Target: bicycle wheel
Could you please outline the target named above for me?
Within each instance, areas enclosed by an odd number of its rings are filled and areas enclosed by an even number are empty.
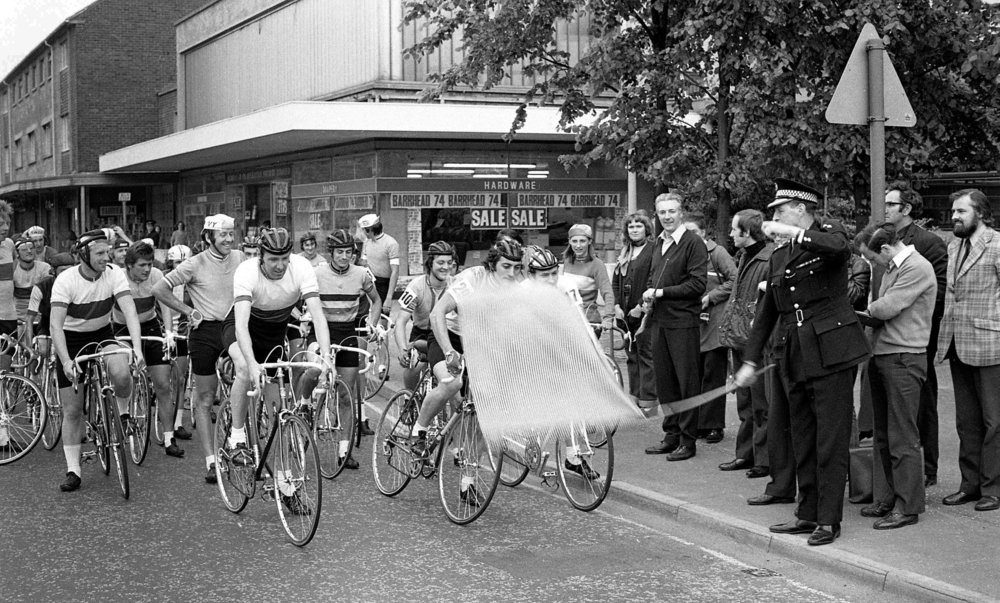
[[[230,434],[232,423],[232,414],[230,402],[226,400],[221,406],[217,416],[214,433],[215,467],[218,487],[225,506],[233,513],[239,513],[245,508],[254,491],[255,481],[254,468],[235,464],[230,461],[229,454],[225,451],[226,441]]]
[[[109,393],[103,396],[104,415],[106,419],[107,431],[110,437],[111,453],[111,459],[115,467],[115,474],[118,478],[118,484],[122,497],[128,500],[129,491],[128,482],[128,462],[125,450],[128,446],[125,436],[125,430],[122,426],[122,421],[118,413],[118,407],[114,396]]]
[[[500,472],[500,483],[507,487],[515,487],[521,484],[527,476],[529,472],[529,467],[521,462],[515,455],[506,454]]]
[[[297,546],[303,546],[311,541],[317,529],[322,507],[322,482],[320,474],[320,460],[307,423],[298,416],[287,414],[280,421],[279,428],[271,455],[275,496],[278,512],[284,529],[290,541]]]
[[[31,380],[19,375],[9,373],[0,375],[0,465],[14,462],[28,454],[41,439],[48,417],[44,398],[41,391]]]
[[[42,370],[43,396],[45,400],[48,417],[42,435],[42,443],[46,450],[51,450],[56,446],[60,439],[62,427],[62,410],[58,384],[55,370],[51,364],[45,363]]]
[[[129,411],[132,421],[132,427],[127,436],[127,444],[132,461],[137,465],[141,464],[145,458],[149,444],[151,427],[150,423],[151,415],[155,415],[155,408],[152,403],[152,389],[149,377],[144,371],[136,376],[129,405]]]
[[[103,404],[100,385],[95,371],[89,378],[86,393],[91,414],[93,429],[93,440],[95,451],[105,475],[110,473],[110,436],[109,432],[107,410]]]
[[[395,394],[388,402],[380,417],[375,430],[372,459],[373,475],[378,490],[384,495],[392,497],[398,494],[404,489],[411,479],[410,470],[413,465],[413,458],[410,452],[409,438],[418,413],[417,406],[412,392],[404,389]]]
[[[369,340],[363,340],[367,349],[374,356],[369,362],[371,368],[365,373],[364,400],[368,400],[374,397],[380,390],[386,381],[388,376],[389,366],[389,353],[387,341],[376,338]]]
[[[556,448],[556,462],[563,491],[572,506],[582,511],[591,511],[597,508],[606,497],[612,482],[614,463],[613,434],[601,427],[583,428],[574,425],[569,438],[558,441]]]
[[[353,439],[357,423],[354,419],[353,400],[348,388],[344,382],[331,374],[324,389],[325,393],[316,395],[312,418],[312,432],[320,460],[321,472],[324,478],[331,479],[340,474],[352,450],[351,443]]]
[[[469,404],[465,404],[449,429],[442,436],[437,458],[439,494],[446,515],[454,524],[465,525],[477,519],[487,508],[496,490],[501,473],[502,455],[492,450],[482,435],[474,408]]]

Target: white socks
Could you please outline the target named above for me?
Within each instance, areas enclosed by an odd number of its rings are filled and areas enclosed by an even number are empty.
[[[81,446],[80,444],[72,445],[64,445],[63,447],[68,471],[69,472],[75,473],[78,477],[82,475],[80,456]]]

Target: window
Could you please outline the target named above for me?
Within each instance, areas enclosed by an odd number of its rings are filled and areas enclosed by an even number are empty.
[[[59,134],[59,148],[62,153],[70,150],[70,123],[68,117],[60,117],[58,126]]]
[[[67,46],[66,41],[61,41],[56,48],[56,68],[58,72],[68,67],[67,54]]]
[[[53,155],[52,144],[52,126],[50,122],[42,125],[42,131],[40,143],[41,153],[41,158],[48,158]]]
[[[22,166],[22,142],[20,138],[15,140],[14,147],[14,165],[15,169],[20,169]]]
[[[35,65],[31,65],[29,73],[30,73],[29,79],[30,83],[30,90],[35,90],[37,87],[37,69]]]
[[[37,158],[36,135],[35,131],[32,131],[27,134],[27,144],[26,148],[27,164],[32,164],[36,162]]]

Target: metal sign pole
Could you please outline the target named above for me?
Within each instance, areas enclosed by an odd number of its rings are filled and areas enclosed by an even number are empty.
[[[868,68],[868,94],[870,145],[870,186],[871,220],[879,224],[884,221],[885,167],[885,120],[883,84],[884,83],[883,72],[884,42],[879,38],[868,41],[866,45]]]

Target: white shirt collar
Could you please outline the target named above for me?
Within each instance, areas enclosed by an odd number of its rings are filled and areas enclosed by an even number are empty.
[[[676,228],[670,235],[674,243],[679,243],[681,238],[686,231],[682,224]],[[666,242],[666,238],[667,234],[665,230],[661,232],[659,237],[662,242]]]
[[[891,261],[895,266],[897,268],[899,268],[903,262],[910,254],[914,252],[915,248],[913,245],[904,245],[903,249],[894,256]]]

